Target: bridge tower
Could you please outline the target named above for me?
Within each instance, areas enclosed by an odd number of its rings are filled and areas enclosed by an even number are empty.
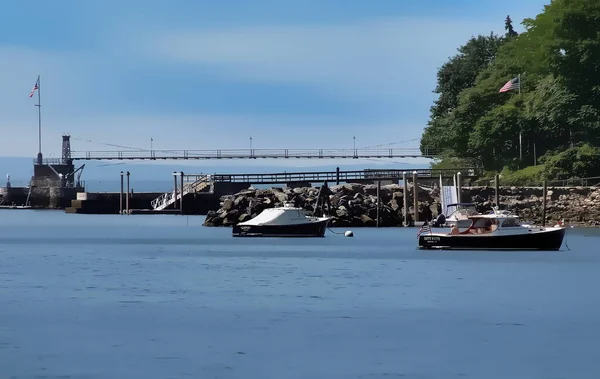
[[[72,163],[71,151],[70,140],[70,134],[66,134],[62,136],[62,164],[67,165],[73,164]]]

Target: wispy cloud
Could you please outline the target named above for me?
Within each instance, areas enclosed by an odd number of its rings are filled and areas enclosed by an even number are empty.
[[[157,58],[173,63],[212,69],[219,74],[247,80],[308,85],[338,94],[366,97],[378,95],[403,97],[403,92],[430,92],[435,82],[435,70],[450,55],[454,54],[457,47],[473,34],[478,32],[489,33],[490,24],[466,23],[461,21],[407,18],[391,18],[336,25],[275,26],[220,30],[188,30],[168,31],[153,37],[147,45],[150,52]]]

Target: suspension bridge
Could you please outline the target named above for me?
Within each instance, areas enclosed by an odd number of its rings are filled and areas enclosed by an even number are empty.
[[[144,149],[112,144],[100,144],[120,148],[116,150],[74,151],[70,152],[70,159],[75,160],[206,160],[213,159],[217,160],[224,159],[363,159],[386,158],[435,158],[441,154],[441,150],[433,148],[426,148],[408,147],[396,148],[390,146],[418,140],[417,139],[402,141],[360,148],[344,149],[286,149],[282,148],[276,149],[227,149],[193,150]],[[88,140],[81,140],[87,142],[93,142]]]
[[[382,158],[433,158],[439,156],[441,152],[437,149],[430,149],[408,148],[388,149],[227,149],[205,150],[163,150],[141,151],[124,150],[114,151],[94,151],[72,152],[71,160],[194,160],[225,159],[351,159]]]

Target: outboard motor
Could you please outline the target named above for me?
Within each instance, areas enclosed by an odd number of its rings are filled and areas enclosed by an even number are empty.
[[[433,224],[434,227],[439,227],[445,224],[446,220],[446,218],[444,214],[440,213],[436,219]]]

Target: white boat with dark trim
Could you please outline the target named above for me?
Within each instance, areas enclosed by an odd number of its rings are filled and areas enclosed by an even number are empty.
[[[235,237],[323,237],[331,217],[319,217],[309,214],[305,209],[292,206],[291,204],[286,204],[282,207],[268,208],[252,219],[233,226],[232,235]]]
[[[423,249],[461,249],[468,250],[472,249],[495,250],[559,250],[561,246],[567,229],[560,224],[553,227],[539,227],[531,225],[524,225],[520,223],[518,216],[501,212],[494,212],[493,214],[477,215],[468,216],[472,224],[466,230],[460,231],[458,227],[454,226],[449,233],[435,233],[425,224],[418,233],[418,248]]]

